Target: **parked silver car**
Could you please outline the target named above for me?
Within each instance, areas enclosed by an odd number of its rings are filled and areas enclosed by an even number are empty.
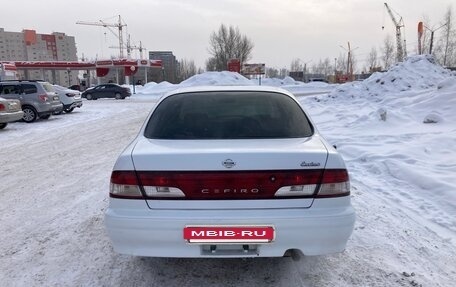
[[[19,100],[8,100],[0,97],[0,129],[2,129],[6,127],[9,122],[13,122],[19,120],[23,117],[23,112],[21,109],[21,104]]]
[[[48,119],[52,113],[57,113],[63,111],[63,106],[58,95],[53,87],[50,83],[42,81],[22,80],[16,80],[12,81],[4,81],[0,82],[0,96],[7,99],[15,99],[20,100],[24,114],[22,120],[28,123],[33,122],[38,118]]]

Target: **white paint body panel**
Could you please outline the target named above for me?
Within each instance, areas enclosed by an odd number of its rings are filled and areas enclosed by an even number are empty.
[[[151,170],[155,171],[178,170],[194,170],[219,171],[261,170],[306,169],[324,168],[327,158],[327,151],[318,136],[302,139],[284,139],[250,140],[151,140],[141,136],[137,140],[132,157],[136,170]],[[234,161],[236,165],[228,169],[223,166],[222,162],[228,158]],[[303,162],[314,163],[319,166],[301,167]]]
[[[144,201],[134,200],[110,199],[110,206],[106,213],[105,223],[115,251],[119,253],[140,256],[163,257],[190,257],[194,258],[223,257],[282,257],[288,249],[300,249],[304,255],[321,255],[343,251],[354,227],[355,213],[351,206],[349,197],[316,199],[311,208],[263,209],[206,209],[194,210],[179,209],[155,210],[150,210]],[[213,253],[208,254],[203,251],[203,245],[187,243],[183,238],[183,230],[186,225],[274,225],[276,234],[274,243],[257,245],[254,253]]]

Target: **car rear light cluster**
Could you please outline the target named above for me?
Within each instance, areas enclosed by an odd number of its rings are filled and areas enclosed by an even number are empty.
[[[177,172],[124,171],[113,171],[111,178],[111,186],[110,193],[111,197],[137,199],[192,199],[197,200],[220,199],[250,199],[295,198],[318,198],[346,196],[350,194],[349,178],[346,169],[310,170],[270,171],[212,172],[208,171],[198,172],[191,172],[187,171]]]
[[[0,103],[0,111],[6,110],[6,109],[5,105],[4,105]]]
[[[349,177],[348,173],[346,169],[326,169],[324,172],[319,191],[316,197],[332,197],[345,196],[350,194],[350,188]]]
[[[48,96],[46,95],[38,95],[38,97],[41,101],[45,102],[48,101]]]
[[[110,193],[111,197],[129,198],[134,199],[139,199],[143,198],[137,179],[135,171],[113,171],[111,177],[110,189]]]
[[[172,187],[152,186],[144,186],[144,190],[148,198],[149,197],[172,198],[185,197],[185,194],[178,188]]]

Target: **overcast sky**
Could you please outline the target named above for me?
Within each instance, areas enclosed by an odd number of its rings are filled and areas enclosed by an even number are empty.
[[[33,29],[42,34],[62,32],[75,37],[79,59],[83,54],[88,58],[108,58],[112,55],[118,55],[118,49],[108,48],[112,46],[118,46],[118,41],[107,28],[93,26],[77,25],[78,20],[95,22],[101,20],[112,23],[117,22],[116,15],[121,15],[126,23],[133,42],[139,46],[139,40],[147,50],[171,50],[180,59],[194,60],[197,66],[204,68],[204,62],[209,57],[208,50],[209,35],[218,28],[222,23],[239,27],[241,33],[247,35],[254,43],[253,56],[250,63],[265,63],[270,67],[289,67],[292,59],[299,58],[304,62],[312,61],[309,65],[327,57],[333,60],[346,52],[340,46],[346,47],[349,40],[358,61],[358,68],[362,68],[364,61],[372,47],[379,48],[387,34],[394,36],[395,29],[382,0],[266,0],[259,1],[241,0],[114,0],[107,1],[93,0],[66,1],[62,0],[19,0],[11,1],[3,0],[1,6],[0,26],[7,31],[22,31],[22,29]],[[417,34],[417,24],[426,16],[430,21],[426,24],[431,27],[438,27],[448,6],[455,1],[441,0],[388,0],[388,5],[404,18],[405,26],[405,34],[409,53],[416,52]]]

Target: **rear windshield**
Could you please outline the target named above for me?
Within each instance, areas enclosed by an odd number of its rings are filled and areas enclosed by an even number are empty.
[[[49,83],[45,82],[43,83],[41,83],[44,88],[46,91],[47,92],[55,92],[55,91],[54,87]]]
[[[171,96],[163,100],[156,108],[148,122],[145,131],[145,137],[153,139],[241,139],[264,138],[293,138],[308,137],[313,134],[313,129],[308,119],[298,103],[288,96],[279,93],[269,92],[251,92],[226,91],[222,92],[210,92],[184,93]]]

